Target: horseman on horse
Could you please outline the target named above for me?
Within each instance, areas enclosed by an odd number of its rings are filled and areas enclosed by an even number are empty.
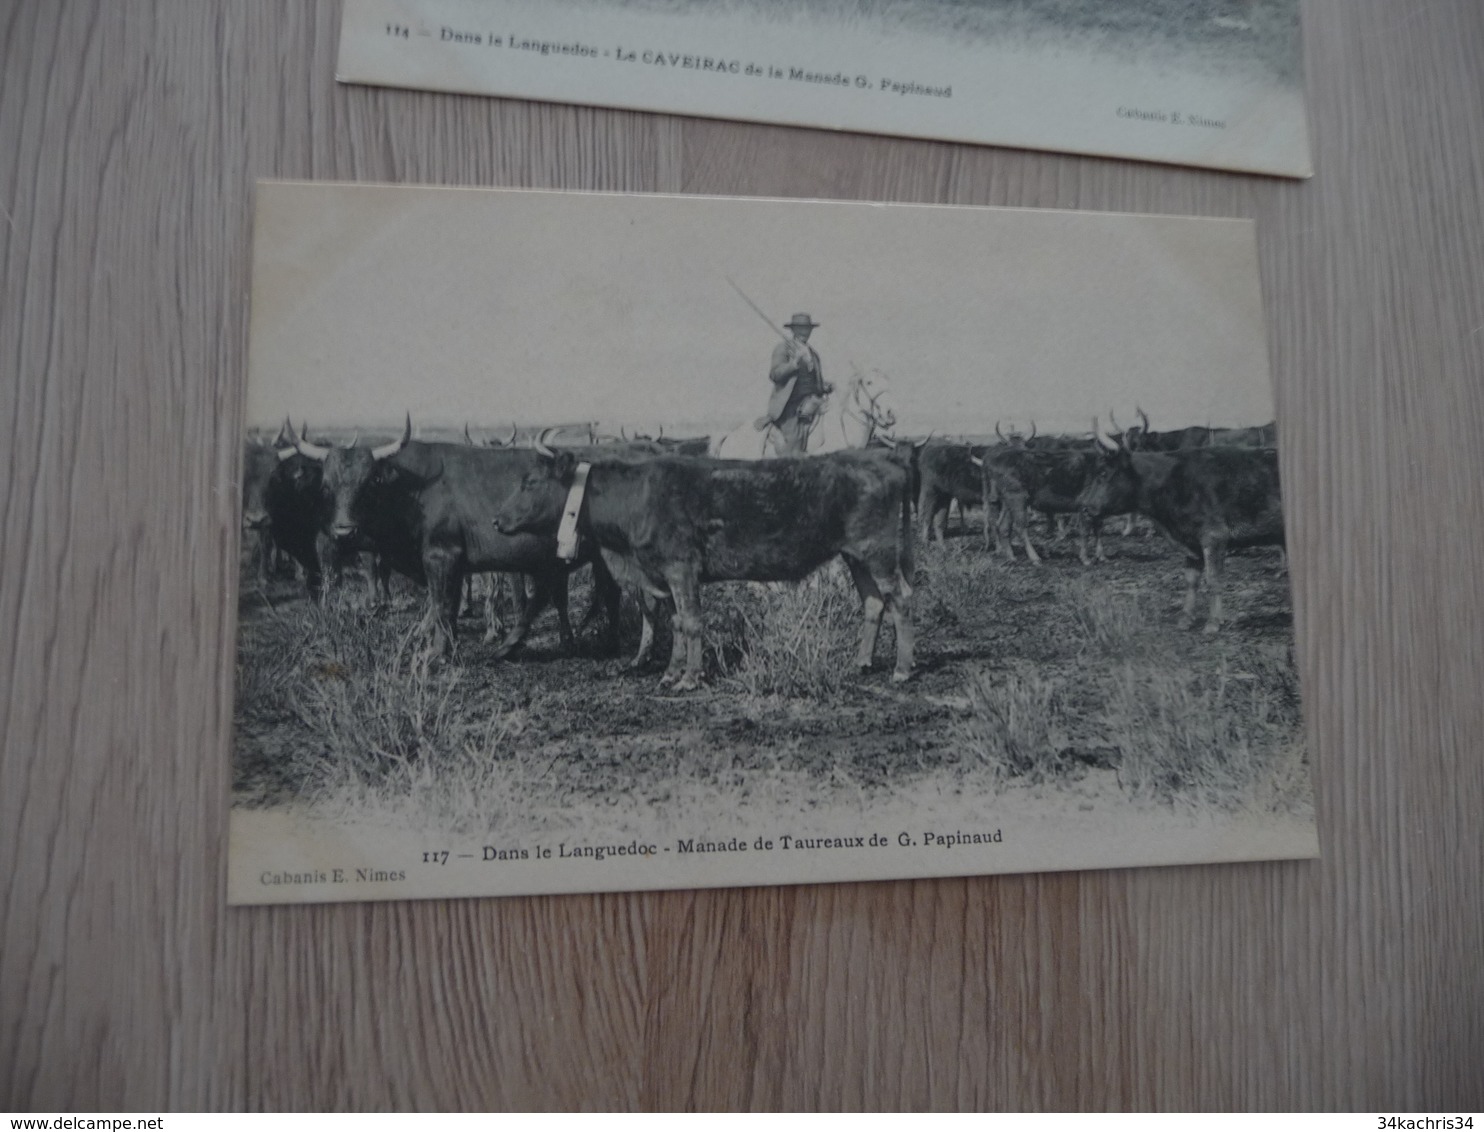
[[[773,349],[769,377],[774,386],[765,414],[754,423],[759,432],[775,427],[780,435],[776,447],[779,455],[802,455],[807,452],[809,436],[834,387],[823,380],[821,363],[817,352],[807,344],[812,330],[819,326],[808,313],[795,313],[785,326],[793,336],[780,342]]]
[[[856,370],[837,403],[831,398],[835,387],[824,380],[819,355],[808,342],[813,330],[819,326],[808,313],[795,313],[782,330],[728,278],[733,289],[781,340],[773,348],[769,374],[773,389],[764,415],[713,440],[712,456],[746,459],[801,455],[868,446],[874,437],[887,435],[895,423],[895,414],[879,403],[884,391],[878,381]]]

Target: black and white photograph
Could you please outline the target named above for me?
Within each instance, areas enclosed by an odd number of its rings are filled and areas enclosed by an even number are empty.
[[[346,0],[336,76],[344,82],[440,90],[1137,159],[1299,177],[1312,175],[1304,97],[1299,0]]]
[[[277,182],[258,186],[243,464],[229,889],[233,903],[304,902],[835,881],[1306,857],[1317,853],[1311,772],[1304,739],[1276,422],[1251,221],[983,208]]]

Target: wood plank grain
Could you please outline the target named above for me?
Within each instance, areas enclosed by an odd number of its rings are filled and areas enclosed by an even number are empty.
[[[1484,445],[1484,10],[1470,0],[1314,0],[1305,7],[1308,80],[1318,176],[1303,184],[1112,161],[333,84],[338,5],[326,2],[19,0],[0,9],[0,633],[0,1108],[1243,1108],[1476,1109],[1484,1103],[1484,841]],[[270,909],[225,909],[223,864],[234,618],[230,603],[253,181],[264,177],[831,197],[1256,217],[1285,452],[1298,632],[1325,858],[1318,862],[726,891]]]

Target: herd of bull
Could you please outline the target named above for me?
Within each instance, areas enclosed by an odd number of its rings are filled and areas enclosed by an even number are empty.
[[[912,588],[914,539],[940,536],[951,501],[984,507],[985,543],[1012,560],[1017,537],[1032,560],[1039,560],[1027,524],[1029,511],[1076,517],[1083,563],[1101,557],[1101,523],[1111,516],[1143,514],[1186,554],[1185,622],[1194,624],[1198,584],[1203,576],[1211,597],[1204,629],[1213,633],[1222,622],[1221,573],[1227,550],[1284,543],[1275,428],[1154,430],[1141,410],[1139,426],[1074,436],[1001,436],[995,445],[877,439],[864,448],[803,457],[746,461],[709,458],[706,439],[623,438],[553,449],[549,429],[531,443],[455,443],[414,441],[410,417],[401,438],[381,446],[315,444],[286,422],[273,444],[247,443],[243,484],[244,523],[262,542],[300,563],[312,598],[321,597],[328,554],[372,553],[381,586],[395,570],[427,590],[426,628],[451,652],[467,577],[489,571],[524,575],[528,583],[516,586],[521,616],[495,650],[501,658],[517,647],[544,606],[555,605],[564,644],[573,643],[566,600],[569,573],[586,565],[593,571],[594,602],[606,610],[610,647],[617,649],[620,599],[627,593],[642,611],[642,635],[633,666],[649,661],[659,606],[673,606],[676,641],[662,682],[686,691],[702,680],[701,585],[717,581],[796,582],[836,557],[843,560],[861,597],[864,618],[856,660],[863,670],[871,666],[881,617],[891,615],[896,637],[895,681],[913,672]]]

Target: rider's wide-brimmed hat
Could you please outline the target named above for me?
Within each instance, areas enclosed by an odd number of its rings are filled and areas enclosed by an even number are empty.
[[[811,328],[817,327],[822,324],[814,322],[809,314],[800,312],[793,314],[790,320],[783,325],[791,329],[800,327]]]

